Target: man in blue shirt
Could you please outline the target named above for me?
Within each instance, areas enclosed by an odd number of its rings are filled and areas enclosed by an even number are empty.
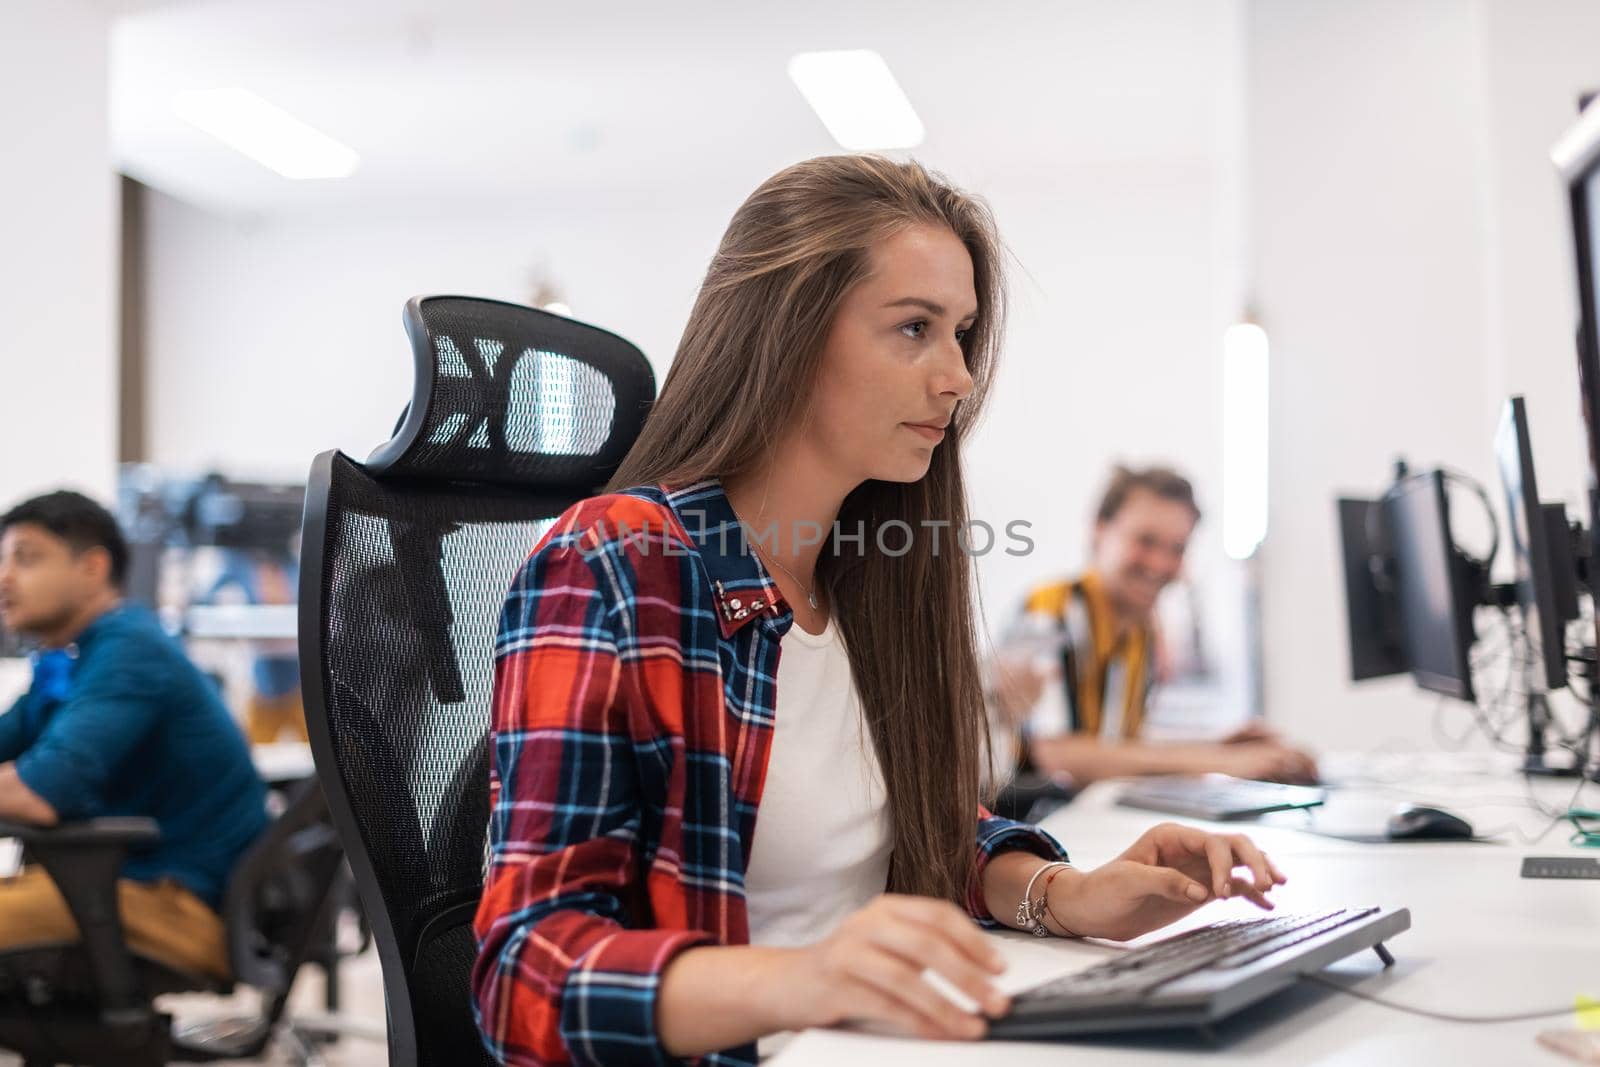
[[[121,602],[120,587],[127,560],[127,547],[110,513],[77,492],[57,492],[25,501],[0,517],[0,624],[38,642],[32,687],[0,721],[0,818],[46,825],[103,816],[145,816],[158,822],[160,843],[130,855],[117,889],[126,936],[134,950],[178,968],[225,976],[229,970],[224,929],[217,911],[232,866],[267,823],[264,785],[252,765],[247,745],[209,680],[198,671],[148,610]],[[15,878],[0,880],[0,950],[76,939],[76,929],[56,888],[39,868],[28,868]]]

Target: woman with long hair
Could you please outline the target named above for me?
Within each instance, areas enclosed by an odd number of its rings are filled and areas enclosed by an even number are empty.
[[[977,1038],[1009,1002],[990,982],[1002,965],[978,927],[1004,925],[1062,936],[1135,937],[1218,897],[1245,896],[1263,907],[1282,875],[1248,839],[1166,824],[1151,829],[1116,860],[1090,871],[1070,867],[1060,845],[1035,827],[990,817],[979,801],[988,741],[977,654],[967,507],[960,455],[994,373],[1003,317],[1002,249],[986,207],[915,164],[848,155],[800,162],[769,179],[738,209],[711,263],[665,383],[639,439],[604,495],[571,507],[543,538],[511,587],[497,637],[490,868],[477,918],[476,1008],[487,1048],[504,1063],[657,1063],[686,1056],[724,1064],[753,1062],[758,1042],[785,1031],[861,1019],[939,1038]],[[978,1006],[965,1012],[920,976],[930,968]]]

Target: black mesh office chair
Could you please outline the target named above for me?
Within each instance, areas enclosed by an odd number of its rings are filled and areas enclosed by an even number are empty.
[[[222,908],[233,973],[232,982],[176,969],[134,953],[126,945],[117,911],[116,879],[128,850],[156,840],[158,830],[153,819],[109,818],[45,828],[0,822],[0,835],[18,838],[61,890],[82,934],[81,943],[46,944],[0,954],[0,1046],[20,1053],[28,1067],[58,1063],[154,1067],[170,1062],[256,1057],[265,1050],[282,1016],[295,978],[326,922],[329,891],[343,856],[317,782],[308,779],[289,793],[286,809],[245,852],[231,873]],[[171,1017],[152,1006],[154,996],[175,992],[230,993],[236,981],[261,991],[262,1006],[254,1017],[173,1033]]]
[[[506,303],[458,297],[413,298],[403,314],[415,361],[415,394],[393,438],[361,464],[334,450],[317,456],[310,475],[303,534],[299,634],[308,734],[383,966],[391,1066],[489,1064],[472,1019],[469,974],[476,950],[471,924],[483,887],[487,851],[489,731],[494,636],[505,593],[545,527],[568,506],[603,487],[633,443],[655,393],[653,373],[637,348],[613,334],[560,316]]]

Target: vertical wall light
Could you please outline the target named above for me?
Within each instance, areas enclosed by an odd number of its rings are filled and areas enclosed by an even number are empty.
[[[1227,555],[1236,560],[1250,559],[1264,540],[1267,528],[1268,480],[1268,408],[1269,348],[1267,334],[1261,326],[1248,320],[1229,325],[1223,337],[1223,542]]]

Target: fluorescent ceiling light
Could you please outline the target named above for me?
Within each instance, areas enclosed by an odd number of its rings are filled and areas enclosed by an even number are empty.
[[[1225,552],[1236,561],[1251,557],[1264,539],[1267,531],[1268,459],[1268,393],[1269,349],[1267,333],[1257,324],[1244,322],[1229,326],[1223,335],[1223,540]]]
[[[845,149],[854,151],[909,148],[922,143],[925,128],[881,55],[869,49],[798,53],[788,63],[788,73],[833,138]]]
[[[360,160],[356,152],[243,87],[184,91],[173,98],[173,109],[181,118],[249,158],[292,180],[347,177],[354,172]]]

